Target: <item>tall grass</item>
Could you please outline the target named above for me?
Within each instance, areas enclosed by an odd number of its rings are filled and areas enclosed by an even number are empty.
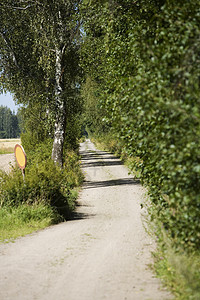
[[[175,296],[176,300],[200,300],[200,252],[192,253],[178,252],[173,248],[168,245],[165,249],[158,247],[157,253],[154,253],[155,261],[154,269],[158,277],[161,278],[165,285],[169,287]]]
[[[45,205],[47,204],[37,203],[39,204],[31,205],[23,204],[17,207],[6,207],[0,208],[0,242],[7,242],[12,240],[20,236],[24,236],[25,235],[33,232],[37,230],[42,229],[61,220],[61,217],[54,211],[53,211],[52,207]]]

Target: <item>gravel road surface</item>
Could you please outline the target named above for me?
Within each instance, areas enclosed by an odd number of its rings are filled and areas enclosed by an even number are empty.
[[[15,163],[15,159],[14,154],[0,154],[0,169],[5,170],[3,171],[9,172],[9,171],[11,167],[11,165],[14,165]]]
[[[46,229],[19,239],[12,243],[0,245],[0,300],[7,300],[101,300],[105,299],[112,300],[155,300],[170,299],[170,294],[165,290],[161,289],[160,281],[154,276],[148,266],[152,263],[151,252],[154,247],[154,243],[145,231],[142,222],[140,204],[144,195],[144,191],[140,184],[129,175],[127,170],[118,159],[108,153],[96,150],[93,144],[88,140],[81,145],[82,165],[86,180],[80,194],[77,210],[72,220]]]

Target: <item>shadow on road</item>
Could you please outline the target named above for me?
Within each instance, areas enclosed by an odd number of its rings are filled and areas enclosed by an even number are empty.
[[[88,152],[82,151],[84,152],[80,152],[82,162],[83,161],[87,160],[100,159],[106,159],[106,158],[110,160],[112,159],[116,159],[116,156],[113,156],[111,153],[107,152]]]
[[[109,161],[111,160],[107,161],[109,160],[105,161],[104,159],[104,161],[88,162],[82,163],[82,167],[92,167],[107,166],[123,165],[124,164],[120,161]]]
[[[86,189],[94,188],[105,187],[113,186],[126,185],[135,185],[140,184],[140,181],[136,179],[129,178],[126,178],[122,179],[111,180],[101,181],[93,181],[95,182],[87,181],[85,182],[83,188]]]
[[[67,221],[80,220],[89,219],[96,216],[94,215],[96,214],[90,214],[78,212],[77,213],[76,211],[72,213],[70,217]]]

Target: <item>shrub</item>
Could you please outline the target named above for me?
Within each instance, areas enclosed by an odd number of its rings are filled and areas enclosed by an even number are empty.
[[[18,168],[14,168],[10,174],[0,172],[0,180],[1,184],[0,189],[1,202],[0,203],[1,207],[16,207],[25,203],[29,205],[37,203],[42,203],[51,206],[64,217],[67,218],[75,206],[74,202],[75,198],[73,190],[75,187],[79,186],[82,181],[83,177],[79,166],[78,155],[71,151],[66,156],[63,170],[56,166],[50,158],[50,147],[48,147],[48,143],[37,145],[36,150],[28,152],[28,161],[24,182],[22,177],[21,172]]]

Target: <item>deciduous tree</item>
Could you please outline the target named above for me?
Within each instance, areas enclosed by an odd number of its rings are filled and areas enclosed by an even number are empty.
[[[40,102],[46,107],[47,117],[51,116],[51,122],[54,121],[52,157],[55,163],[62,165],[63,147],[65,136],[65,128],[67,115],[67,108],[69,99],[75,95],[78,87],[77,82],[78,65],[77,61],[78,39],[80,24],[77,17],[78,11],[79,1],[64,0],[48,1],[16,1],[4,0],[0,5],[0,12],[3,17],[0,22],[0,39],[2,46],[0,50],[1,71],[1,88],[8,89],[14,93],[19,103],[23,103],[27,105],[31,102]]]

